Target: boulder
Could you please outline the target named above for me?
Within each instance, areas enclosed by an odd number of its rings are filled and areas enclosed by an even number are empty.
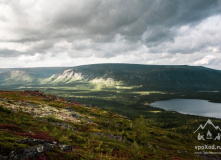
[[[40,154],[44,151],[41,149],[38,148],[40,147],[34,147],[30,148],[24,148],[13,151],[9,154],[9,159],[15,160],[19,160],[32,158],[40,156]]]
[[[49,151],[50,152],[53,147],[58,148],[63,151],[66,152],[70,152],[72,151],[72,147],[68,145],[57,143],[59,142],[54,141],[50,141],[42,139],[39,139],[30,138],[26,139],[22,139],[17,141],[19,143],[23,143],[31,145],[35,145],[34,147],[26,148],[19,149],[11,152],[8,157],[6,156],[0,156],[0,159],[20,160],[25,159],[30,159],[39,157],[42,153]]]
[[[8,156],[4,156],[0,155],[0,160],[8,160]]]

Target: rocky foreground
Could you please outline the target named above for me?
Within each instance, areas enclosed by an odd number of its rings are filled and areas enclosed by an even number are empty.
[[[20,92],[0,91],[0,159],[10,159],[14,160],[31,159],[99,159],[101,160],[106,159],[124,160],[133,159],[200,159],[200,157],[194,154],[193,149],[189,147],[195,142],[187,138],[171,132],[149,125],[146,120],[142,117],[133,121],[121,115],[108,111],[103,110],[91,105],[84,105],[57,96],[47,95],[39,91],[24,91]]]

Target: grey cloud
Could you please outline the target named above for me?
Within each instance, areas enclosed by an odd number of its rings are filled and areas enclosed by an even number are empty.
[[[142,41],[143,41],[149,44],[153,44],[151,46],[161,43],[165,41],[172,41],[170,42],[174,41],[174,38],[175,34],[174,36],[175,32],[170,29],[161,27],[156,26],[158,27],[152,28],[148,28],[144,33],[142,37]]]
[[[73,12],[74,6],[72,5],[58,13],[60,15],[54,17],[52,25],[61,28],[77,28],[83,37],[93,35],[91,36],[97,35],[113,37],[117,33],[125,36],[129,40],[136,41],[140,40],[142,36],[146,31],[151,30],[150,38],[147,37],[145,41],[146,43],[159,40],[159,44],[167,40],[171,41],[176,34],[176,28],[186,24],[190,24],[194,25],[206,18],[218,12],[217,4],[217,0],[208,1],[196,0],[194,1],[190,0],[184,1],[180,0],[160,0],[152,1],[148,0],[144,1],[135,1],[131,0],[126,2],[120,1],[106,1],[108,2],[93,1],[94,3],[81,8],[81,12],[79,13]],[[75,36],[77,33],[70,34],[69,36]],[[173,28],[173,31],[170,29]]]
[[[21,1],[5,1],[5,3],[12,7],[17,19],[15,23],[16,24],[11,30],[19,34],[19,36],[6,41],[25,43],[37,43],[25,54],[33,54],[37,52],[42,54],[52,50],[55,54],[63,51],[60,49],[55,49],[53,44],[54,44],[64,39],[72,44],[72,50],[67,50],[70,55],[76,55],[75,51],[80,50],[82,51],[90,49],[95,51],[93,52],[86,52],[86,54],[84,55],[93,54],[98,56],[107,57],[115,56],[129,50],[136,50],[137,43],[142,43],[148,47],[150,47],[152,52],[160,52],[160,51],[166,42],[173,43],[175,38],[176,38],[179,27],[186,25],[193,26],[210,16],[215,15],[220,13],[220,0],[146,0],[141,1],[133,0],[108,0],[104,1],[96,0],[85,1],[87,0],[75,1],[68,0],[60,1],[42,1],[40,0],[32,5],[23,5]],[[114,39],[117,34],[124,36],[124,45],[117,45]],[[90,45],[74,45],[75,41],[82,40],[85,39],[92,39]],[[20,52],[6,51],[0,53],[0,55],[6,56],[20,54]],[[108,44],[112,44],[112,48],[108,48]],[[193,52],[191,50],[186,49],[186,52]],[[40,7],[40,11],[35,9]],[[39,14],[35,17],[34,13]],[[33,7],[31,8],[23,8],[25,7]],[[40,40],[44,43],[39,43]]]
[[[35,52],[41,53],[45,53],[48,49],[52,48],[54,44],[56,41],[50,40],[42,40],[44,41],[39,41],[39,43],[34,43],[34,44],[30,51],[28,52],[32,52],[37,53]]]
[[[4,49],[0,49],[0,57],[14,57],[19,55],[23,53],[21,52],[19,52],[14,50]]]

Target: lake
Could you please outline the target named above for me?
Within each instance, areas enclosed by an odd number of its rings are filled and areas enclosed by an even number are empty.
[[[149,104],[154,107],[163,108],[161,109],[176,111],[184,114],[201,115],[199,116],[212,117],[221,118],[221,103],[216,103],[208,102],[207,100],[189,99],[172,99],[170,100],[160,101]]]

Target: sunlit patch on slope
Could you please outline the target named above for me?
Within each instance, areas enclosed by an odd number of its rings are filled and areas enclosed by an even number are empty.
[[[155,93],[156,94],[166,94],[166,92],[156,91],[139,91],[135,92],[132,93],[134,93],[142,95],[147,95]]]
[[[35,79],[31,77],[26,71],[18,70],[13,70],[12,72],[11,70],[9,77],[7,78],[6,79],[4,84],[14,84],[18,83],[31,82]]]
[[[42,83],[52,83],[54,84],[63,82],[61,83],[69,83],[73,82],[77,80],[82,80],[83,78],[82,74],[80,73],[75,73],[72,69],[68,69],[66,70],[62,73],[55,74],[50,77],[45,79],[45,80],[42,81]]]
[[[110,78],[105,79],[101,78],[96,78],[88,82],[95,85],[97,89],[98,87],[98,89],[101,88],[110,87],[112,88],[118,86],[123,85],[123,82],[121,81],[115,81],[114,79]]]

